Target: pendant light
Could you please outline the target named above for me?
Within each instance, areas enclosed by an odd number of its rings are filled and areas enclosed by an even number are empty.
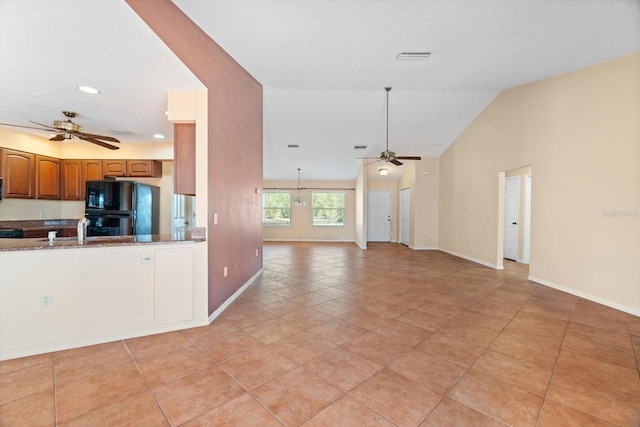
[[[298,174],[297,197],[292,203],[293,206],[306,206],[306,201],[300,197],[300,189],[301,191],[300,182],[300,168],[297,168]]]

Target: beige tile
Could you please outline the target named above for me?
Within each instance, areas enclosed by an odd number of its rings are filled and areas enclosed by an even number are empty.
[[[554,427],[558,426],[569,427],[582,427],[586,426],[595,427],[613,427],[616,425],[569,407],[563,405],[547,399],[543,407],[541,416],[538,425],[540,427]]]
[[[571,322],[568,328],[561,349],[577,353],[595,359],[615,364],[624,367],[633,369],[636,365],[636,360],[634,354],[633,347],[628,335],[608,332],[605,330],[582,324]]]
[[[418,310],[411,310],[400,316],[397,320],[432,331],[435,331],[450,321],[450,319],[426,312]]]
[[[332,350],[338,345],[329,341],[309,333],[304,332],[283,339],[271,344],[270,346],[288,358],[301,365]]]
[[[46,363],[51,363],[53,360],[53,353],[46,353],[44,354],[1,361],[0,362],[0,375],[8,374],[8,373],[20,370],[34,366]]]
[[[486,349],[485,345],[481,345],[469,341],[463,336],[452,334],[446,334],[439,331],[436,331],[415,347],[416,349],[442,358],[469,368],[479,355]]]
[[[26,363],[24,368],[17,370],[13,370],[7,373],[0,375],[0,404],[6,403],[15,400],[34,394],[53,389],[53,361],[49,359],[43,363],[36,364]]]
[[[336,400],[341,396],[342,392],[315,375],[300,367],[260,386],[252,391],[255,397],[261,402],[286,425],[298,425],[307,420]]]
[[[36,394],[32,394],[22,398],[5,403],[0,405],[0,426],[5,426],[9,427],[13,426],[46,427],[55,425],[54,410],[54,396],[53,389]]]
[[[390,319],[385,318],[374,313],[366,310],[359,309],[350,312],[344,315],[340,316],[341,320],[348,322],[360,327],[371,331],[380,328],[384,327],[390,324]]]
[[[349,395],[363,404],[384,416],[384,417],[401,426],[418,425],[439,402],[442,396],[408,379],[401,375],[387,369],[384,369],[351,391]]]
[[[179,425],[216,407],[240,395],[244,392],[242,387],[217,366],[213,366],[204,371],[200,371],[154,388],[154,393],[160,405],[168,417],[172,425]]]
[[[168,426],[169,424],[157,403],[149,391],[143,391],[127,398],[116,402],[63,423],[59,424],[62,427],[106,426],[111,425],[121,427],[129,427],[144,426],[153,427]]]
[[[451,399],[445,397],[419,427],[460,427],[464,426],[483,427],[503,427],[507,425],[495,419],[490,417]]]
[[[345,395],[332,404],[327,407],[302,425],[304,427],[325,427],[329,426],[352,427],[393,427],[397,425],[382,417],[383,416],[368,408],[352,398]]]
[[[305,294],[290,298],[288,300],[295,303],[303,305],[307,307],[310,307],[330,301],[332,299],[313,293]]]
[[[512,385],[521,389],[541,396],[545,395],[550,379],[552,373],[552,369],[523,360],[489,349],[488,348],[476,361],[470,369],[489,375],[496,379]]]
[[[239,330],[234,324],[223,319],[217,319],[209,325],[200,327],[193,328],[182,331],[188,338],[197,343],[208,340],[223,335],[235,332]]]
[[[62,357],[55,357],[55,380],[58,387],[69,382],[76,381],[84,377],[91,376],[99,374],[105,370],[110,369],[122,364],[131,363],[131,357],[122,341],[116,342],[94,348],[92,350],[78,353],[72,356]]]
[[[356,309],[354,305],[347,304],[337,300],[332,300],[315,306],[314,305],[313,309],[330,315],[336,317],[338,317],[348,313]]]
[[[307,370],[322,378],[345,392],[349,391],[380,370],[384,366],[343,348],[338,348],[306,363],[304,366]]]
[[[354,339],[343,345],[343,348],[358,354],[378,364],[385,365],[410,349],[410,345],[404,344],[371,332]]]
[[[56,387],[57,420],[61,423],[116,402],[147,389],[144,379],[133,363],[129,362],[112,367],[88,376],[84,376],[77,380]]]
[[[443,395],[447,393],[463,375],[466,372],[467,368],[436,356],[424,353],[414,349],[404,354],[389,365],[388,369],[400,374],[409,379],[430,389],[431,390]]]
[[[228,372],[244,387],[249,390],[274,378],[298,366],[296,363],[282,355],[275,350],[269,347],[264,347],[228,360],[220,365]]]
[[[282,316],[282,319],[292,322],[305,329],[308,329],[319,325],[333,319],[335,317],[333,316],[317,310],[308,308],[304,308],[304,309]]]
[[[279,301],[273,302],[268,303],[261,306],[264,310],[270,313],[275,316],[281,316],[295,312],[301,310],[305,308],[303,305],[292,302],[288,300],[284,299]]]
[[[341,345],[359,336],[366,334],[368,330],[357,326],[339,319],[335,319],[308,330],[308,332],[321,337],[336,344]]]
[[[457,384],[449,394],[448,397],[500,421],[512,426],[534,426],[542,406],[543,398],[496,379],[489,375],[470,370]]]
[[[189,421],[181,426],[186,427],[234,426],[253,427],[282,427],[281,423],[261,405],[248,393],[245,393],[240,396],[209,411]]]
[[[239,331],[234,333],[228,334],[206,341],[200,343],[199,346],[217,361],[220,362],[257,349],[265,346],[264,343],[243,331]]]
[[[205,353],[193,345],[180,348],[171,352],[137,360],[138,366],[142,372],[149,386],[154,387],[212,366],[215,362]]]
[[[489,348],[491,349],[546,368],[552,369],[555,363],[560,350],[561,340],[556,338],[552,338],[528,334],[525,333],[521,335],[515,336],[507,332],[503,332],[492,342]]]
[[[379,316],[392,319],[399,317],[411,309],[411,308],[404,305],[395,304],[387,301],[388,300],[385,300],[369,305],[365,308],[366,311],[370,311]]]
[[[373,329],[373,332],[386,337],[410,346],[413,346],[419,343],[429,336],[433,332],[428,330],[412,325],[396,320],[390,320],[388,324],[380,328]]]
[[[266,344],[270,344],[277,341],[303,331],[305,328],[294,323],[281,318],[276,318],[259,324],[245,328],[244,329],[245,331],[257,339]]]
[[[166,333],[153,335],[127,340],[124,342],[134,358],[143,358],[169,352],[179,348],[188,346],[193,343],[180,331]]]
[[[265,322],[274,318],[275,316],[266,310],[258,309],[251,305],[245,304],[240,304],[229,308],[223,312],[220,318],[228,321],[240,328],[245,328]]]

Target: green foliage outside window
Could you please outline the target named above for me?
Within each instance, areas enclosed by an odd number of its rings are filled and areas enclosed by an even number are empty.
[[[312,199],[313,197],[313,226],[344,226],[344,193],[340,192],[313,192]]]
[[[263,192],[263,225],[290,225],[291,201],[291,196],[290,192]]]

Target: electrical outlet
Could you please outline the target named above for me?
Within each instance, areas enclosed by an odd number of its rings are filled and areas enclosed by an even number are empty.
[[[153,256],[149,255],[141,255],[140,258],[140,263],[143,264],[149,264],[153,263]]]
[[[51,308],[52,306],[52,297],[51,293],[44,293],[40,295],[40,308]]]

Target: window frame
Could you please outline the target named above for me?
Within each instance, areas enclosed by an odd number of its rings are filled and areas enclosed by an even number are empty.
[[[325,190],[327,191],[313,191],[311,196],[312,212],[312,227],[345,227],[346,195],[344,191]],[[322,207],[320,208],[316,207],[316,194],[332,194],[341,195],[342,199],[342,208],[326,208]],[[317,209],[339,211],[341,211],[342,223],[334,223],[322,224],[316,223],[316,213],[315,215]]]
[[[278,190],[276,191],[263,191],[262,200],[262,223],[263,227],[287,227],[291,225],[291,191],[286,191]],[[266,214],[267,210],[288,210],[288,222],[278,223],[273,223],[265,222],[267,218]],[[287,206],[269,207],[265,206],[266,199],[269,194],[287,194],[289,202]]]

